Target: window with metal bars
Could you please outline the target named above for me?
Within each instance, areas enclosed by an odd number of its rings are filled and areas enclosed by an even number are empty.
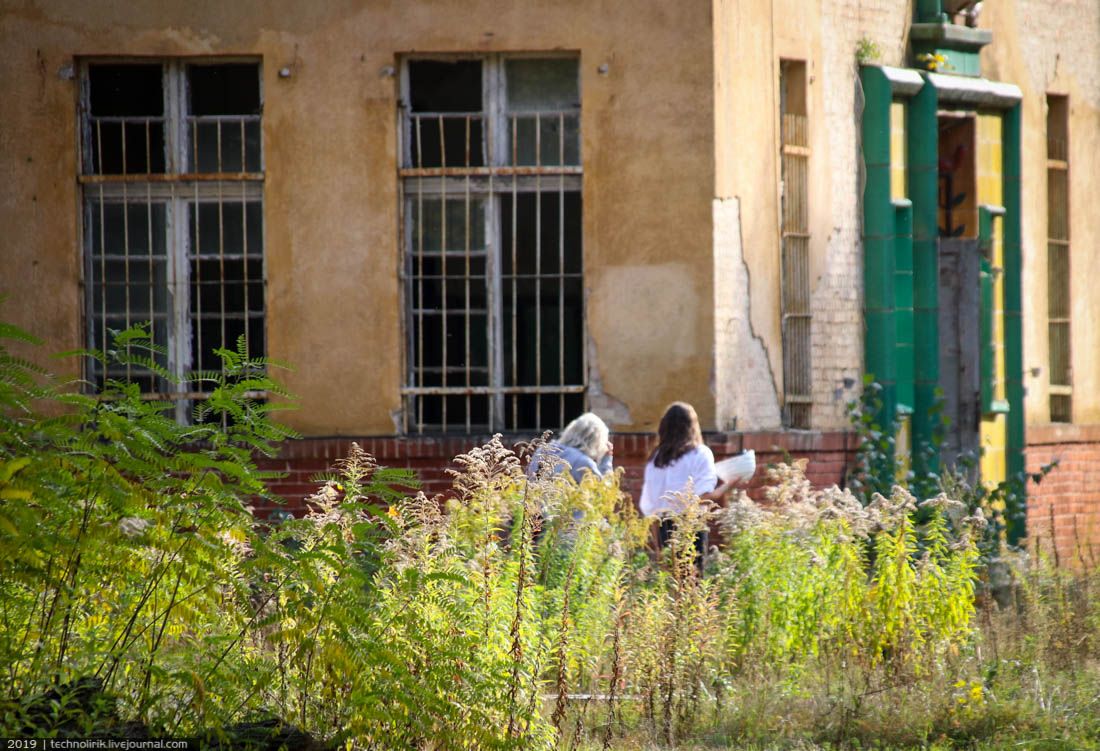
[[[405,432],[446,432],[527,431],[560,426],[585,409],[586,382],[583,283],[579,70],[576,56],[492,56],[405,59],[402,68],[402,123],[400,183],[403,197],[403,277],[406,343],[406,380],[403,388]]]
[[[1068,97],[1059,95],[1047,95],[1048,252],[1048,317],[1050,418],[1052,422],[1072,422],[1071,306],[1070,255],[1068,134]]]
[[[153,342],[166,350],[156,359],[183,384],[169,384],[151,372],[131,366],[105,370],[97,360],[88,359],[86,377],[99,386],[109,377],[138,382],[147,393],[176,401],[178,419],[188,420],[191,400],[203,398],[201,382],[187,382],[189,372],[220,369],[216,348],[235,349],[242,335],[252,356],[262,355],[265,349],[264,302],[262,111],[260,67],[256,61],[161,60],[86,61],[82,66],[80,187],[82,196],[86,341],[90,348],[103,349],[110,344],[111,332],[149,323]]]
[[[812,407],[811,332],[808,189],[810,151],[806,102],[806,65],[804,61],[783,60],[780,67],[781,175],[781,317],[784,378],[784,423],[787,427],[809,429]]]

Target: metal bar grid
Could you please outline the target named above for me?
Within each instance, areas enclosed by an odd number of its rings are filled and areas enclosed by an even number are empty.
[[[782,181],[781,204],[781,324],[784,378],[784,417],[787,425],[796,428],[809,428],[812,402],[811,332],[812,326],[810,283],[808,176],[810,154],[807,115],[787,112],[785,99],[781,105],[781,163]]]
[[[1072,266],[1070,223],[1068,97],[1048,94],[1047,101],[1047,244],[1048,336],[1048,384],[1050,421],[1055,422],[1072,422],[1073,369],[1072,362],[1071,282]]]
[[[90,359],[86,372],[93,385],[109,378],[138,382],[148,398],[174,401],[178,419],[188,420],[192,402],[205,397],[200,383],[187,388],[191,371],[217,371],[221,361],[211,351],[216,347],[235,349],[240,335],[252,355],[264,350],[264,268],[262,215],[263,171],[259,154],[260,116],[190,116],[186,113],[188,97],[187,66],[178,60],[160,62],[164,116],[154,117],[90,116],[91,63],[84,64],[81,113],[83,214],[85,245],[84,293],[89,347],[103,350],[110,342],[110,331],[149,322],[153,343],[166,349],[155,359],[185,385],[178,388],[135,366],[106,370]],[[192,156],[205,149],[200,124],[210,128],[211,171],[199,171]],[[107,134],[118,139],[113,143],[104,141]],[[239,138],[223,136],[232,130]]]
[[[406,306],[407,380],[403,390],[407,432],[525,430],[564,423],[568,414],[583,408],[586,390],[583,373],[583,302],[579,239],[579,211],[580,205],[579,108],[511,108],[503,56],[483,57],[480,112],[413,111],[407,103],[402,110],[403,162],[397,173],[404,197],[406,262],[401,265]],[[405,103],[414,99],[406,66],[402,84]]]
[[[91,139],[92,149],[85,151],[85,171],[101,175],[142,177],[163,172],[164,165],[165,117],[89,116],[82,131]],[[144,145],[135,155],[131,147],[131,140]]]

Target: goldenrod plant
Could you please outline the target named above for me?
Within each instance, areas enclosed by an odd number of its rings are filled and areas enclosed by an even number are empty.
[[[1055,548],[1037,532],[1029,550],[1004,554],[1004,605],[997,606],[981,585],[984,514],[948,493],[920,499],[901,486],[870,493],[866,504],[849,490],[812,488],[800,462],[774,466],[760,503],[740,494],[721,510],[685,494],[666,550],[658,553],[616,474],[577,481],[551,466],[530,477],[524,459],[536,445],[511,449],[499,436],[455,459],[453,492],[437,498],[397,491],[416,484],[409,473],[381,467],[357,445],[323,477],[301,516],[256,514],[252,505],[268,492],[256,459],[293,435],[270,420],[281,391],[268,375],[274,364],[250,358],[244,346],[221,352],[225,372],[204,374],[211,396],[181,425],[171,404],[148,398],[128,383],[61,383],[6,348],[12,338],[27,347],[33,338],[8,325],[0,328],[0,737],[174,736],[196,739],[201,747],[317,749],[996,748],[1037,742],[1084,749],[1100,746],[1095,700],[1100,693],[1100,580],[1086,544],[1062,569],[1051,564]],[[89,356],[157,371],[159,352],[140,327],[117,335],[110,351]],[[713,547],[699,556],[697,534],[709,526]]]

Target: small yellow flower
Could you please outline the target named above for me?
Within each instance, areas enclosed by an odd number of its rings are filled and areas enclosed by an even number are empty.
[[[947,62],[947,56],[941,53],[925,53],[917,57],[919,62],[923,63],[927,70],[935,72],[944,69],[951,69]]]

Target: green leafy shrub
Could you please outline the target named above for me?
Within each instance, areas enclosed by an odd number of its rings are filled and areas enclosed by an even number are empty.
[[[923,500],[898,487],[862,500],[850,491],[813,489],[798,463],[773,468],[765,503],[742,496],[720,511],[688,497],[663,557],[649,547],[649,522],[638,518],[615,475],[576,483],[566,474],[526,475],[523,456],[496,439],[455,459],[454,492],[448,498],[408,497],[392,489],[413,483],[408,473],[381,468],[357,446],[324,478],[302,519],[258,520],[249,505],[267,491],[254,459],[291,434],[268,419],[275,406],[255,395],[281,393],[265,374],[271,364],[224,350],[225,374],[205,374],[212,392],[187,425],[176,424],[169,404],[145,398],[132,386],[112,382],[98,395],[55,384],[40,370],[0,347],[0,662],[0,735],[185,735],[239,747],[489,749],[751,743],[974,745],[1011,727],[1027,733],[1100,735],[1085,718],[1098,686],[1096,582],[1019,559],[1011,610],[976,609],[975,596],[984,515],[942,494]],[[104,360],[155,368],[154,348],[140,329],[122,333]],[[696,566],[695,534],[710,524],[722,533],[702,568]],[[0,333],[28,342],[24,333],[6,326]]]
[[[283,393],[264,373],[270,363],[250,358],[242,351],[221,351],[224,373],[197,375],[209,389],[209,397],[196,411],[194,425],[180,425],[171,417],[172,403],[143,398],[135,385],[110,380],[100,394],[85,393],[75,384],[56,384],[32,364],[0,348],[0,497],[0,544],[4,549],[0,597],[4,627],[0,641],[0,661],[4,666],[4,734],[20,730],[28,699],[92,680],[107,699],[101,709],[108,718],[122,715],[162,732],[194,730],[209,720],[224,721],[243,698],[244,689],[213,691],[230,655],[248,661],[239,644],[249,623],[256,568],[267,558],[253,531],[249,500],[266,494],[265,475],[256,468],[252,453],[267,451],[292,434],[266,419],[277,406],[254,398],[255,392]],[[108,364],[144,368],[171,380],[154,359],[159,352],[142,328],[118,333],[109,352],[82,353]],[[67,717],[36,718],[38,730],[98,723],[97,716]],[[28,343],[32,338],[7,325],[0,333]]]

